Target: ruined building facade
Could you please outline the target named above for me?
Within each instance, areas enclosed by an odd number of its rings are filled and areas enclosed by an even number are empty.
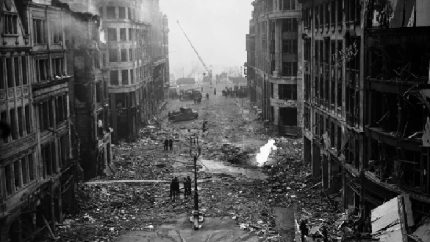
[[[410,194],[415,221],[430,214],[430,197],[428,171],[430,163],[428,150],[421,139],[429,111],[428,101],[423,93],[429,80],[428,71],[430,57],[429,44],[429,22],[426,15],[430,9],[430,5],[424,1],[306,0],[302,0],[302,44],[304,73],[303,119],[304,149],[304,160],[311,165],[314,177],[320,177],[324,191],[330,194],[338,193],[342,198],[344,209],[354,209],[364,218],[368,219],[372,209],[399,194],[405,193]]]
[[[251,101],[255,103],[262,111],[263,118],[278,128],[281,134],[296,136],[301,135],[302,117],[302,106],[300,101],[302,94],[302,55],[298,47],[302,42],[299,24],[301,15],[300,4],[295,0],[255,0],[253,3],[254,8],[250,22],[250,29],[247,38],[247,61],[246,65],[248,85],[250,90]]]
[[[114,131],[113,136],[114,142],[122,139],[133,140],[137,137],[139,127],[149,121],[158,112],[158,107],[164,99],[164,84],[168,82],[168,74],[167,31],[167,21],[159,10],[158,0],[132,1],[100,1],[95,4],[102,19],[102,27],[105,33],[106,42],[106,50],[103,58],[109,71],[108,90],[109,94],[111,117],[111,125]]]
[[[36,238],[35,232],[48,226],[55,230],[54,223],[62,220],[62,211],[72,207],[75,180],[74,173],[75,161],[71,151],[70,92],[70,74],[66,67],[65,53],[67,52],[64,35],[62,17],[64,13],[62,9],[51,5],[50,1],[2,1],[1,32],[1,51],[0,106],[1,119],[10,125],[12,132],[10,136],[0,142],[0,241],[19,241]]]
[[[0,1],[2,10],[0,29],[0,120],[9,125],[12,132],[7,138],[0,140],[0,242],[37,240],[55,232],[55,224],[62,222],[64,213],[74,211],[74,196],[77,180],[109,174],[111,166],[111,141],[116,139],[137,137],[138,127],[153,118],[164,98],[164,83],[168,83],[167,34],[167,19],[159,12],[157,0],[139,1],[117,1],[21,0]],[[107,39],[116,37],[117,41],[104,41],[103,34]],[[98,16],[98,11],[103,12],[102,17]],[[132,129],[124,130],[129,124]]]

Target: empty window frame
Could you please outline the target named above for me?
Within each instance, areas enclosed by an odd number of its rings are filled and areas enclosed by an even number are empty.
[[[5,80],[6,80],[5,76],[6,74],[4,65],[5,63],[4,59],[0,57],[0,90],[5,89],[6,87],[6,85]]]
[[[0,116],[0,120],[5,123],[8,123],[7,118],[7,111],[5,110],[6,111],[1,111]],[[8,137],[5,137],[3,140],[4,143],[7,143],[8,141]]]
[[[282,52],[284,53],[293,54],[297,54],[298,48],[297,43],[298,43],[297,39],[283,39],[282,42]]]
[[[53,43],[57,43],[55,44],[61,43],[63,39],[62,34],[63,36],[62,29],[63,31],[63,26],[61,25],[61,21],[57,21],[53,20],[51,21],[50,22],[50,27],[52,38]]]
[[[297,98],[297,85],[295,84],[280,84],[279,83],[278,88],[279,99],[288,100],[296,100]]]
[[[49,142],[47,143],[42,145],[41,151],[43,167],[43,173],[44,177],[52,175],[56,172],[57,168],[55,160],[55,146],[54,142]]]
[[[25,126],[23,116],[24,116],[23,109],[22,107],[18,107],[17,109],[18,123],[18,132],[20,137],[23,137],[24,135],[24,130]]]
[[[117,41],[117,29],[115,28],[108,28],[108,41]]]
[[[48,80],[49,79],[48,74],[49,68],[48,63],[49,63],[47,58],[39,58],[41,59],[36,59],[36,75],[38,82],[43,82]]]
[[[282,65],[282,75],[285,76],[296,76],[297,74],[297,62],[283,62]]]
[[[56,96],[56,122],[59,123],[63,122],[63,121],[67,120],[67,97],[66,95]]]
[[[20,57],[14,57],[13,59],[14,63],[14,67],[13,65],[14,70],[14,74],[15,84],[16,86],[20,86],[21,85],[20,72],[21,67],[20,62]]]
[[[21,60],[22,72],[21,71],[22,75],[22,81],[23,85],[27,85],[28,83],[27,66],[27,56],[21,56]]]
[[[126,85],[130,84],[128,82],[128,76],[129,70],[123,70],[121,71],[122,81],[122,85]]]
[[[120,41],[127,41],[127,29],[125,28],[120,28]]]
[[[16,113],[15,109],[10,109],[9,112],[10,121],[11,135],[12,139],[14,140],[18,138],[18,131],[17,120]]]
[[[43,19],[35,19],[37,18],[33,19],[33,37],[34,43],[39,44],[45,44],[46,42],[46,21]]]
[[[111,85],[117,85],[115,86],[119,85],[119,78],[118,76],[119,74],[117,70],[112,70],[114,71],[110,71],[110,81]]]
[[[53,112],[50,100],[46,100],[40,103],[39,104],[39,122],[40,130],[43,131],[53,127],[54,120],[53,119]]]
[[[109,62],[118,62],[119,60],[118,53],[118,49],[109,49]]]
[[[108,19],[114,19],[116,18],[115,7],[111,6],[108,6],[106,9],[106,14]]]
[[[65,167],[68,162],[70,149],[69,146],[69,137],[66,133],[66,135],[61,136],[59,140],[59,144],[60,150],[59,148],[60,155],[59,153],[60,159],[60,167]]]
[[[132,61],[134,60],[133,51],[133,50],[131,47],[129,50],[129,60]]]
[[[122,62],[126,62],[127,60],[127,49],[121,49],[121,60]]]
[[[281,0],[281,10],[295,10],[295,1],[297,0]]]
[[[12,181],[13,177],[12,169],[12,164],[8,164],[10,165],[5,166],[4,173],[5,171],[5,176],[6,194],[8,195],[12,195],[14,192],[14,185]]]
[[[125,19],[126,17],[126,11],[125,7],[119,7],[119,19]]]
[[[13,63],[12,65],[13,59],[11,58],[6,58],[6,76],[7,78],[8,88],[14,87],[15,85],[14,74]]]
[[[130,69],[130,80],[131,84],[134,84],[134,69]]]
[[[30,105],[26,105],[25,108],[25,120],[26,130],[27,134],[30,134],[32,131],[32,119],[30,109]]]
[[[7,13],[3,12],[4,15],[3,34],[8,35],[16,35],[18,34],[17,27],[17,18],[18,20],[17,14],[13,13]]]
[[[56,78],[58,77],[62,77],[65,73],[64,68],[64,58],[62,57],[57,57],[52,59],[52,63],[53,73]]]

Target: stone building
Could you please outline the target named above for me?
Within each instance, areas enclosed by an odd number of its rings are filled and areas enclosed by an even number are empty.
[[[167,35],[166,28],[167,22],[159,10],[158,0],[132,1],[100,1],[95,4],[103,21],[102,27],[105,32],[105,36],[107,43],[107,48],[104,60],[109,71],[109,82],[108,86],[111,114],[111,123],[113,130],[113,138],[116,142],[121,139],[132,140],[137,137],[139,127],[154,117],[162,100],[164,100],[164,85],[168,79]]]
[[[61,8],[53,6],[49,0],[17,1],[8,0],[1,2],[2,14],[0,27],[1,31],[0,62],[1,73],[0,84],[0,107],[1,119],[11,126],[12,132],[10,136],[0,142],[0,241],[20,241],[36,239],[39,232],[49,227],[55,231],[54,223],[62,221],[62,210],[73,208],[74,174],[75,159],[72,155],[69,99],[70,76],[66,66],[65,54],[66,50],[62,17],[64,12]]]
[[[415,220],[419,221],[423,217],[429,215],[430,194],[428,188],[430,184],[427,172],[429,168],[429,153],[421,139],[429,112],[428,100],[424,94],[428,79],[429,53],[429,28],[428,13],[430,5],[424,1],[306,0],[302,0],[302,44],[299,48],[303,49],[304,83],[304,129],[304,160],[311,165],[314,177],[320,177],[324,192],[331,194],[338,194],[342,199],[343,208],[355,211],[364,218],[369,219],[371,210],[397,195],[405,193],[410,195]]]
[[[302,40],[299,25],[301,14],[301,8],[299,3],[295,0],[255,0],[253,3],[254,8],[250,25],[250,32],[247,36],[247,76],[251,99],[262,111],[263,118],[278,128],[281,134],[296,136],[301,135],[302,118],[302,108],[300,100],[302,95],[302,76],[303,68],[301,64],[302,53],[298,47]]]

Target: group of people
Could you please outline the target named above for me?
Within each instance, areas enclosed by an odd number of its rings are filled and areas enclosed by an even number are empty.
[[[177,197],[179,197],[180,191],[180,186],[179,181],[177,177],[173,178],[170,184],[170,197],[173,202],[175,202]],[[191,196],[191,179],[188,175],[184,180],[183,185],[184,183],[184,198],[186,198],[189,196]]]
[[[169,151],[173,150],[173,139],[169,138],[171,139],[165,139],[164,142],[164,150],[166,151],[171,150]]]

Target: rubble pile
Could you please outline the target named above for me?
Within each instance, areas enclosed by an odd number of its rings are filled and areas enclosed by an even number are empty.
[[[244,150],[240,147],[236,145],[228,143],[224,144],[223,144],[221,148],[221,152],[223,153],[223,157],[221,159],[229,162],[233,164],[246,164],[249,159],[250,155],[250,151],[248,150]]]

